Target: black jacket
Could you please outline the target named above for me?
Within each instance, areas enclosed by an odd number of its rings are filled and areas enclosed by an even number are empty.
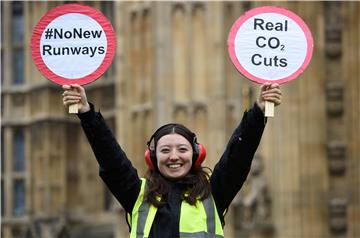
[[[265,126],[264,115],[258,106],[254,103],[254,107],[244,114],[241,122],[235,130],[232,135],[221,158],[214,168],[210,179],[212,195],[215,201],[218,213],[222,216],[245,181],[250,170],[251,162],[258,146]],[[95,112],[94,108],[91,104],[91,110],[85,113],[79,115],[81,124],[100,166],[100,176],[106,184],[109,189],[126,211],[131,214],[132,209],[137,199],[141,184],[137,171],[133,166],[109,129],[106,125],[100,112]],[[179,237],[179,223],[182,186],[181,182],[176,182],[171,184],[171,190],[168,196],[168,203],[164,206],[158,209],[155,219],[150,232],[150,237],[173,238]]]

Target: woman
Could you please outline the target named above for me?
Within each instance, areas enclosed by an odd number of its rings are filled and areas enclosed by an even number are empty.
[[[223,237],[224,215],[231,202],[242,186],[250,170],[251,162],[258,146],[265,126],[264,113],[265,101],[273,102],[277,107],[281,102],[281,91],[278,84],[264,83],[260,88],[260,94],[257,101],[249,111],[245,112],[241,122],[234,131],[219,161],[210,175],[201,165],[206,155],[204,147],[196,141],[196,135],[183,125],[175,123],[166,124],[155,131],[148,143],[148,149],[145,154],[145,161],[149,168],[146,178],[139,178],[136,170],[106,125],[100,112],[95,112],[93,105],[87,101],[86,94],[84,88],[78,85],[64,85],[63,103],[66,107],[77,102],[80,106],[78,117],[100,166],[100,175],[112,193],[121,204],[127,213],[127,219],[131,231],[130,237],[174,238],[179,237]]]

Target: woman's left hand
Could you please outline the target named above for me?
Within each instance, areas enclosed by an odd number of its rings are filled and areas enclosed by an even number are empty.
[[[265,83],[260,86],[260,92],[257,101],[258,106],[259,106],[264,113],[265,109],[265,101],[272,102],[273,102],[275,106],[277,106],[281,104],[281,100],[282,92],[281,92],[279,84],[275,83]]]

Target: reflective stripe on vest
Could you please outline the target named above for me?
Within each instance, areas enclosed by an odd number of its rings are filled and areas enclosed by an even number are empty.
[[[180,215],[180,222],[179,226],[181,238],[219,238],[223,237],[223,229],[211,195],[203,201],[197,201],[195,206],[189,204],[185,201],[182,201]],[[131,218],[131,229],[130,238],[141,238],[148,237],[157,211],[157,208],[143,201],[146,180],[142,178],[140,193],[134,206]]]

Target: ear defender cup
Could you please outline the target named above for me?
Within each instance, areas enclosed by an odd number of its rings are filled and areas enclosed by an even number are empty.
[[[145,162],[148,167],[151,171],[155,171],[155,167],[151,159],[151,155],[149,154],[151,154],[150,149],[147,149],[145,152]]]
[[[205,147],[201,144],[196,144],[198,150],[198,154],[196,159],[195,160],[194,162],[193,160],[193,165],[196,169],[197,168],[201,167],[201,165],[205,159],[206,155],[206,151]]]
[[[205,147],[201,144],[196,144],[195,147],[195,149],[192,163],[195,168],[199,168],[205,159],[206,155],[206,151]],[[156,160],[155,151],[148,148],[145,152],[145,162],[148,167],[151,171],[155,171],[157,167],[156,162]]]

